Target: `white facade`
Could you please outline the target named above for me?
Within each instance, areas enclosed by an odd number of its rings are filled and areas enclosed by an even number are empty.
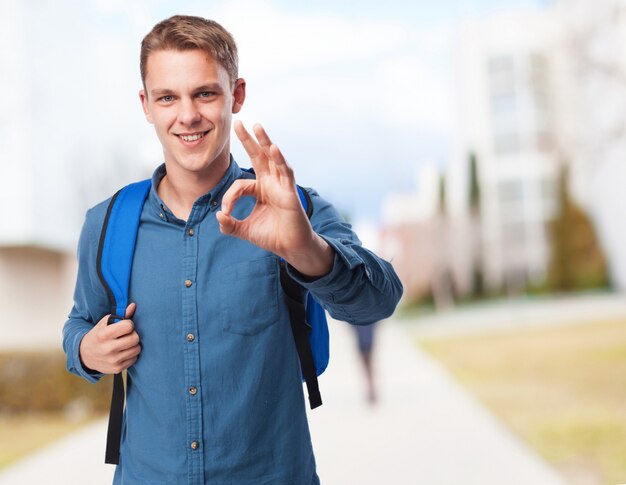
[[[0,349],[60,347],[62,326],[72,305],[72,294],[75,277],[75,248],[86,209],[107,197],[125,183],[147,176],[162,157],[159,150],[145,150],[149,142],[158,148],[158,142],[143,118],[137,95],[141,84],[138,67],[139,39],[130,39],[124,25],[95,11],[97,3],[69,0],[61,3],[45,0],[34,2],[3,0],[0,21],[0,88],[3,98],[0,104],[0,308]]]
[[[12,248],[0,248],[0,327],[0,351],[20,349],[25,350],[44,349],[48,348],[60,350],[62,329],[72,304],[72,297],[76,271],[76,261],[74,255],[35,247],[16,247]]]
[[[458,39],[457,60],[459,115],[459,141],[458,158],[451,168],[456,189],[461,185],[469,186],[469,158],[471,153],[476,155],[481,192],[481,258],[487,284],[492,287],[504,286],[518,288],[527,282],[540,281],[545,277],[549,256],[548,239],[546,223],[555,214],[559,160],[555,139],[555,117],[551,101],[558,82],[551,69],[556,33],[553,16],[543,11],[503,13],[488,19],[467,21],[461,25]],[[452,214],[468,212],[468,191],[465,187],[462,199],[452,200]]]
[[[557,193],[556,182],[560,165],[565,162],[570,168],[570,184],[575,198],[591,215],[602,247],[608,259],[613,283],[618,289],[626,290],[626,190],[626,14],[626,4],[621,0],[590,2],[583,0],[556,0],[550,9],[503,13],[484,20],[466,22],[460,29],[457,61],[460,120],[457,160],[450,168],[451,180],[455,180],[451,198],[453,213],[467,212],[468,154],[474,152],[478,158],[482,190],[483,242],[487,276],[493,284],[508,280],[506,275],[540,279],[545,272],[548,256],[545,223],[554,212]]]

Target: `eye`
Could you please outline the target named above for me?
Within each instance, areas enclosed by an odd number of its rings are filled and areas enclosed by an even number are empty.
[[[172,95],[167,95],[160,97],[158,100],[159,102],[168,103],[172,102],[174,98]]]
[[[205,91],[198,93],[197,97],[198,96],[200,98],[207,99],[212,97],[217,93],[210,91]]]

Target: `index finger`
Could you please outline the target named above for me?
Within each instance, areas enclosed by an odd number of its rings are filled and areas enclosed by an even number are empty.
[[[257,174],[266,172],[269,170],[268,163],[268,158],[264,150],[250,134],[246,130],[241,121],[237,120],[234,124],[234,129],[236,134],[247,153],[250,156],[251,162]]]

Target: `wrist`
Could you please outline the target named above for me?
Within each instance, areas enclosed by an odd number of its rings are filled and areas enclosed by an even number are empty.
[[[333,267],[334,255],[334,250],[324,239],[313,231],[313,236],[309,245],[305,248],[284,257],[288,264],[305,277],[316,278],[323,276],[329,273]]]
[[[86,334],[80,341],[78,355],[80,363],[83,368],[87,373],[91,374],[95,374],[99,372],[100,371],[95,370],[86,362],[84,348],[83,343],[84,345]]]

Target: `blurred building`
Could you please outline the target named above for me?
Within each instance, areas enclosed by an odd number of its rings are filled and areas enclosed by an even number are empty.
[[[383,218],[385,225],[382,230],[379,243],[381,255],[391,261],[404,286],[404,298],[409,301],[431,296],[438,307],[448,307],[452,302],[453,287],[457,282],[453,281],[452,268],[450,261],[454,259],[450,249],[451,229],[443,207],[441,177],[438,170],[434,165],[426,163],[421,166],[417,174],[418,191],[388,196],[383,205]]]
[[[457,93],[459,107],[456,154],[443,175],[447,194],[437,211],[439,174],[420,173],[418,195],[389,197],[384,212],[386,245],[383,253],[388,256],[395,252],[401,255],[402,263],[396,265],[409,299],[434,295],[443,288],[459,297],[469,293],[479,284],[487,290],[521,291],[527,283],[540,282],[546,277],[550,255],[547,222],[554,217],[557,207],[557,185],[561,160],[557,140],[558,115],[553,100],[560,83],[553,71],[558,32],[554,15],[545,11],[505,12],[489,18],[464,21],[460,26],[456,51]],[[475,178],[481,195],[472,203],[470,193],[472,189],[471,156],[476,162]],[[393,248],[411,248],[403,252]]]
[[[2,154],[0,169],[0,309],[0,348],[6,349],[60,346],[61,327],[71,305],[77,213],[72,207],[71,182],[67,181],[67,158],[73,150],[71,141],[80,137],[81,131],[75,125],[71,126],[58,115],[64,101],[72,90],[71,86],[59,87],[40,55],[45,51],[32,33],[45,19],[34,13],[40,6],[9,0],[2,3],[3,13],[0,17],[0,38],[5,49],[0,49],[0,64],[2,68],[0,83],[6,99],[0,106],[0,147]],[[82,58],[78,48],[56,38],[50,40],[48,48],[75,58],[77,66]],[[78,123],[85,122],[77,118],[69,117]]]
[[[15,245],[9,246],[0,246],[0,305],[2,309],[0,321],[0,351],[5,350],[55,348],[61,350],[61,330],[71,306],[76,266],[74,254],[40,246]]]
[[[552,102],[559,83],[552,70],[557,35],[554,16],[544,11],[508,12],[485,19],[464,21],[460,27],[457,51],[457,90],[459,102],[458,156],[450,171],[461,171],[465,176],[457,177],[455,188],[457,192],[452,213],[469,217],[469,200],[466,190],[459,190],[459,183],[468,187],[470,153],[475,156],[480,190],[480,245],[469,258],[480,260],[486,286],[493,288],[505,287],[513,291],[522,289],[528,282],[540,282],[545,278],[550,255],[547,222],[554,217],[556,208],[556,191],[560,158],[555,139],[558,120]],[[467,251],[462,242],[458,240],[458,251]]]
[[[470,257],[481,261],[487,286],[517,289],[528,283],[540,283],[545,277],[550,255],[547,223],[558,211],[557,179],[562,166],[568,165],[574,197],[591,216],[608,260],[613,282],[619,289],[626,290],[626,225],[624,221],[626,161],[626,5],[621,0],[606,0],[593,4],[580,0],[557,0],[552,7],[540,10],[503,12],[485,19],[465,21],[459,29],[457,53],[457,90],[459,105],[458,151],[448,176],[457,181],[451,184],[451,211],[458,219],[469,213],[467,192],[469,157],[472,152],[476,157],[481,190],[480,212],[481,240],[479,252]]]
[[[70,0],[62,8],[54,1],[23,2],[16,0],[4,0],[0,17],[0,67],[0,88],[5,95],[0,107],[0,306],[0,348],[60,347],[62,326],[71,307],[75,270],[75,251],[79,231],[87,208],[110,195],[125,182],[150,175],[142,166],[146,157],[145,143],[134,126],[144,126],[136,95],[140,82],[135,54],[128,49],[123,22],[108,18],[98,11],[95,3]],[[134,72],[137,88],[124,85],[128,72]],[[102,57],[114,57],[116,62],[101,64]],[[120,66],[115,72],[110,66]]]
[[[467,19],[459,25],[456,49],[456,91],[459,110],[455,154],[444,175],[446,188],[445,211],[433,211],[437,183],[433,174],[420,175],[418,194],[389,198],[385,212],[387,252],[402,254],[398,265],[409,299],[432,294],[443,273],[458,297],[476,289],[477,282],[487,290],[521,291],[529,284],[539,284],[545,281],[551,256],[548,222],[558,214],[558,179],[563,166],[569,167],[570,183],[576,201],[590,214],[609,262],[612,279],[617,288],[626,291],[626,212],[626,105],[626,4],[621,0],[604,0],[598,4],[581,0],[556,0],[549,8],[519,11],[503,11],[486,18]],[[470,159],[474,158],[480,197],[473,204]]]

